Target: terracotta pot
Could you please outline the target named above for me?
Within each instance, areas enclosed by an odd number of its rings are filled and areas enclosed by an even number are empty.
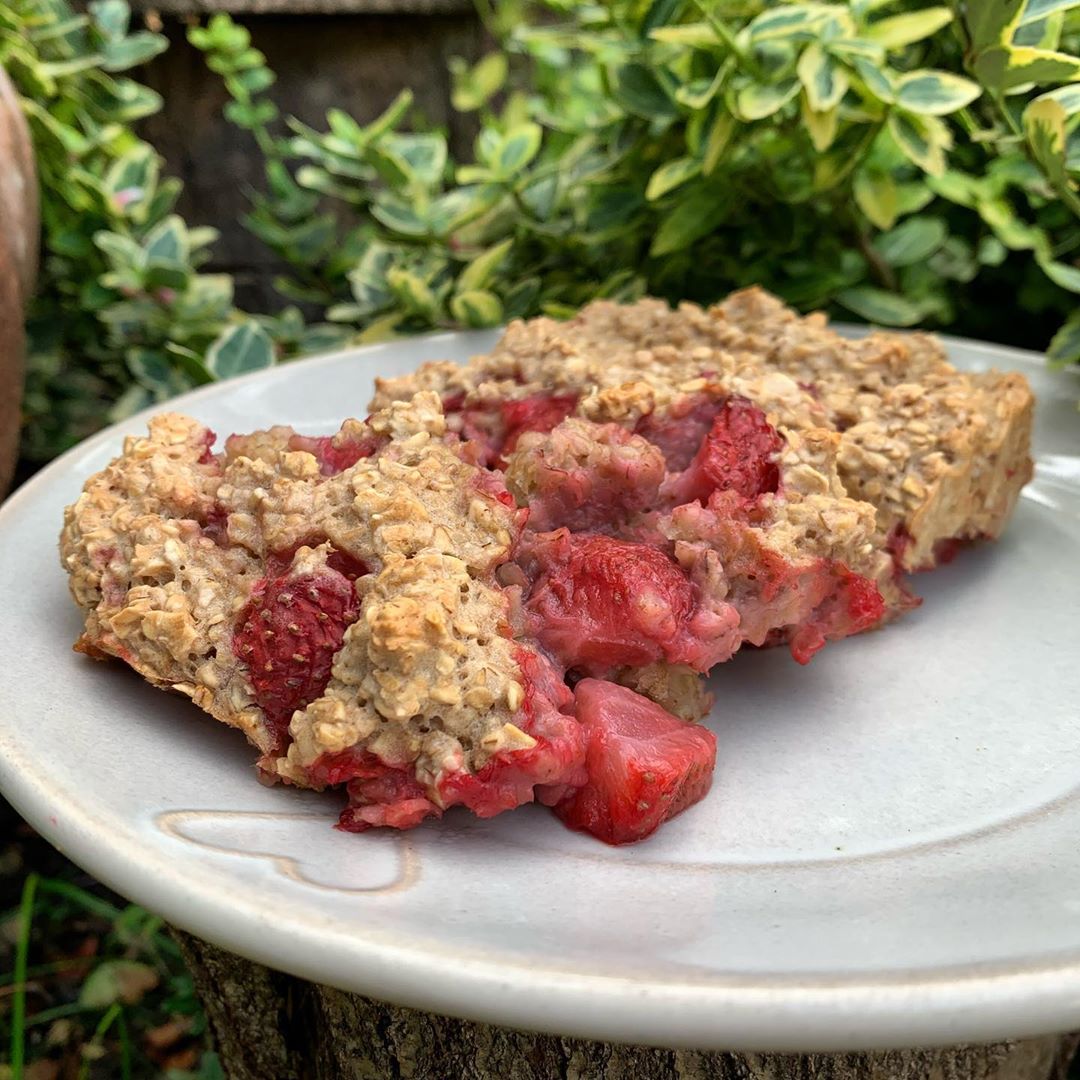
[[[37,266],[39,222],[38,193],[32,145],[16,93],[4,71],[0,68],[0,497],[6,492],[16,461],[20,431],[25,345],[23,325],[23,313],[34,283]]]

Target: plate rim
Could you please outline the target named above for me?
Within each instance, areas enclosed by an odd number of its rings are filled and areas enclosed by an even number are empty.
[[[570,971],[457,952],[443,954],[327,927],[294,924],[284,947],[267,947],[269,921],[212,888],[213,867],[189,878],[171,867],[167,854],[118,838],[73,807],[67,792],[50,791],[44,770],[20,770],[15,754],[0,755],[0,787],[16,809],[50,843],[117,892],[166,917],[170,923],[247,958],[303,978],[466,1019],[587,1038],[699,1049],[818,1051],[939,1045],[1046,1034],[1080,1023],[1080,952],[1002,963],[973,963],[932,969],[835,976],[707,976],[697,983],[684,976],[637,981],[624,975]],[[70,448],[11,494],[0,508],[0,530],[76,457],[90,453],[164,409],[178,411],[237,384],[285,379],[300,366],[324,366],[372,358],[408,342],[412,347],[493,335],[491,331],[443,332],[335,350],[196,389],[127,417]],[[1045,357],[1038,352],[939,334],[945,348],[958,344],[1001,366],[1047,369]],[[842,332],[859,333],[866,328],[837,323]]]

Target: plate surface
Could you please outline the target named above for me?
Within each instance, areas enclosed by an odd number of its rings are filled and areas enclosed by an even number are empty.
[[[483,823],[459,812],[409,833],[342,834],[332,829],[337,798],[258,785],[243,738],[115,665],[94,664],[70,651],[80,625],[55,553],[62,512],[86,477],[118,452],[122,434],[144,430],[145,414],[88,440],[27,483],[0,511],[0,636],[5,710],[0,726],[0,788],[45,838],[112,887],[200,936],[297,975],[409,1005],[498,1023],[597,1038],[704,1048],[815,1050],[948,1043],[1080,1027],[1080,452],[1079,379],[1046,371],[1038,355],[951,340],[950,355],[961,366],[1023,369],[1038,393],[1037,472],[1005,537],[916,582],[924,607],[883,631],[829,646],[804,670],[782,650],[741,654],[714,677],[720,760],[711,796],[643,844],[616,850],[564,829],[548,812],[532,807]],[[464,358],[490,344],[490,334],[433,336],[332,355],[194,392],[173,403],[224,434],[288,421],[309,434],[333,431],[344,414],[363,415],[375,374],[402,373],[428,357]]]

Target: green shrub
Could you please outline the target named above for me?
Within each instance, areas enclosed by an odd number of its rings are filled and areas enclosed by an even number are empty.
[[[478,115],[480,130],[470,162],[451,161],[445,134],[412,121],[407,90],[376,122],[362,126],[342,110],[331,110],[322,131],[280,118],[272,97],[273,75],[245,29],[221,15],[189,33],[232,96],[226,112],[265,160],[266,186],[253,202],[247,225],[291,267],[282,297],[317,305],[331,325],[306,328],[295,308],[253,320],[233,310],[229,281],[197,272],[211,235],[170,214],[178,185],[158,178],[158,159],[127,127],[158,105],[150,91],[111,74],[158,51],[160,38],[129,32],[123,0],[102,0],[82,19],[57,0],[19,0],[0,20],[0,52],[26,100],[43,164],[47,259],[34,332],[29,451],[49,454],[100,420],[100,401],[119,397],[119,412],[202,382],[347,339],[368,340],[435,327],[492,326],[514,316],[567,313],[594,296],[630,299],[645,292],[707,302],[740,285],[759,282],[796,305],[896,326],[929,325],[1048,349],[1062,363],[1079,359],[1080,203],[1073,178],[1080,167],[1080,0],[974,0],[946,7],[862,0],[844,4],[674,0],[489,4],[484,13],[500,48],[473,66],[454,62],[453,105]],[[83,381],[92,398],[82,417],[58,408],[57,369]]]

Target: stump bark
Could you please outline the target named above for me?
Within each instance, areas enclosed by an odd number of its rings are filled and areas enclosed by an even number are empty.
[[[423,1013],[297,979],[243,959],[177,930],[176,936],[205,1007],[228,1080],[1064,1080],[1080,1036],[1055,1036],[947,1049],[798,1055],[681,1051],[605,1043],[531,1033]]]

